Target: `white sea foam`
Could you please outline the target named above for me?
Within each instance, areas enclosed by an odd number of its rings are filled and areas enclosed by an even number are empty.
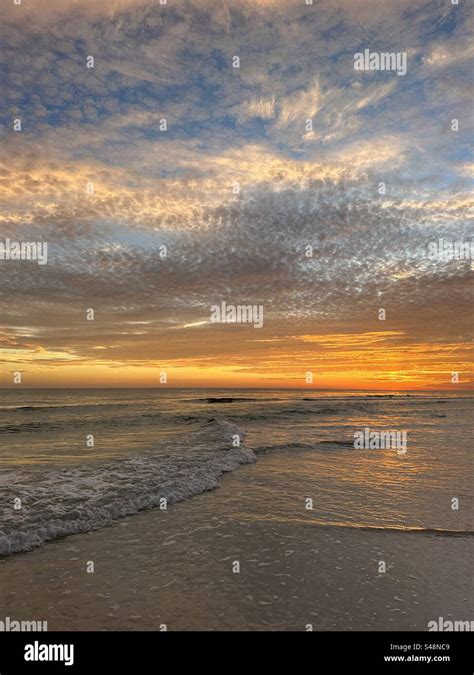
[[[237,426],[224,421],[213,420],[200,430],[161,445],[159,454],[152,452],[121,461],[103,463],[93,462],[79,466],[40,473],[14,470],[6,472],[2,478],[0,486],[3,496],[4,507],[0,525],[0,556],[31,549],[57,537],[98,529],[126,516],[159,506],[161,499],[166,498],[169,505],[202,492],[215,488],[221,475],[234,470],[240,465],[256,461],[254,453],[243,445],[244,434]],[[21,510],[13,510],[14,498],[21,498]],[[241,438],[240,447],[233,447],[233,440],[237,434]]]

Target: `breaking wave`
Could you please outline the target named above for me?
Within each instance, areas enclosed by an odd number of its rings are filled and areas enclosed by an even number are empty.
[[[0,527],[0,556],[29,550],[55,538],[98,529],[111,524],[119,519],[160,505],[164,497],[169,505],[216,487],[220,477],[244,464],[256,461],[254,453],[243,445],[244,434],[238,427],[225,421],[211,420],[200,430],[161,444],[158,452],[152,451],[126,460],[103,463],[94,463],[38,473],[13,470],[4,472],[0,479],[0,487],[5,494],[6,503],[13,505],[15,497],[21,499],[21,510],[6,509]],[[236,434],[242,440],[240,447],[232,447]]]

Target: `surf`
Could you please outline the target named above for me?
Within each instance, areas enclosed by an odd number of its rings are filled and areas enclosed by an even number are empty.
[[[99,529],[108,526],[120,519],[146,510],[167,507],[198,494],[215,488],[223,474],[256,461],[255,453],[244,445],[245,433],[235,425],[225,421],[213,420],[199,430],[168,441],[161,441],[158,452],[149,451],[125,460],[95,463],[47,471],[39,475],[15,470],[8,472],[6,487],[10,494],[5,499],[20,498],[22,510],[6,512],[0,527],[0,555],[4,556],[30,550],[56,538]]]

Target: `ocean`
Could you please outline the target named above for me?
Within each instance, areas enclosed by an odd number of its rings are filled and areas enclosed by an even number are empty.
[[[46,620],[50,630],[164,630],[426,630],[428,622],[440,618],[471,619],[474,600],[469,561],[473,553],[472,436],[473,396],[468,392],[354,392],[299,390],[199,390],[156,389],[32,390],[0,390],[0,485],[2,506],[0,524],[0,603],[6,618]],[[354,447],[355,433],[396,431],[405,433],[406,447]]]

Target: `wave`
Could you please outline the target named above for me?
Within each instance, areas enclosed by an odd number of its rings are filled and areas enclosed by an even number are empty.
[[[353,405],[327,406],[319,408],[315,408],[301,407],[297,408],[293,407],[270,410],[259,410],[245,411],[241,413],[235,413],[241,419],[245,421],[285,420],[285,418],[291,420],[299,417],[322,416],[331,416],[358,413],[369,412],[364,406],[360,405]],[[226,416],[231,416],[231,418],[236,419],[232,411],[226,412]]]
[[[275,451],[296,450],[314,450],[316,445],[300,442],[295,442],[291,443],[278,444],[269,446],[261,446],[252,448],[255,454],[264,454]]]
[[[347,449],[354,450],[354,445],[352,441],[326,440],[315,443],[294,442],[264,446],[260,446],[252,449],[257,454],[265,454],[276,451],[301,450],[322,450],[321,446],[330,448],[334,447],[336,449],[342,448]]]
[[[354,449],[354,440],[350,441],[342,440],[344,441],[334,440],[323,440],[325,441],[320,441],[318,444],[319,446],[323,445],[327,445],[347,448]]]
[[[133,402],[120,403],[118,402],[103,401],[101,402],[97,402],[56,404],[52,405],[47,404],[14,406],[0,406],[0,412],[27,412],[38,411],[45,412],[53,410],[58,410],[74,408],[90,408],[94,409],[101,406],[112,407],[129,407],[135,403]]]
[[[342,396],[322,397],[318,396],[308,397],[283,398],[277,397],[208,397],[192,399],[181,399],[186,402],[224,403],[243,402],[280,402],[284,401],[293,402],[324,402],[329,403],[333,401],[339,402],[344,401],[358,402],[360,401],[365,402],[377,399],[391,399],[395,398],[404,399],[410,395],[399,396],[391,395],[374,395],[356,397]]]
[[[162,506],[164,498],[169,505],[216,487],[220,477],[244,464],[257,461],[254,452],[241,443],[240,447],[233,447],[236,436],[244,441],[244,434],[237,426],[225,421],[211,420],[201,429],[160,445],[160,452],[140,455],[126,460],[91,464],[45,472],[41,475],[13,470],[4,472],[0,481],[7,502],[21,498],[22,510],[7,512],[0,526],[0,556],[29,550],[55,538],[98,529],[111,524],[121,518],[146,510]]]
[[[258,397],[260,398],[242,397],[207,397],[209,398],[184,399],[189,402],[196,402],[219,403],[246,402],[261,401],[261,402],[276,401],[281,401],[286,399],[276,398],[274,397],[270,398],[266,398]]]
[[[28,422],[23,424],[11,425],[4,425],[0,426],[0,434],[20,433],[27,432],[49,431],[53,430],[57,430],[63,428],[61,425],[50,423],[38,423]]]
[[[420,534],[447,537],[469,537],[474,536],[474,531],[470,530],[449,530],[442,528],[430,528],[419,526],[397,525],[384,525],[368,524],[352,523],[328,522],[319,521],[308,523],[312,526],[326,528],[354,529],[361,531],[374,531],[393,534],[393,533]]]

